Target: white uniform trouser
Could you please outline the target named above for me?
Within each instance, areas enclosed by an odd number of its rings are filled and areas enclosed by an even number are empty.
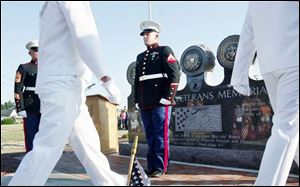
[[[273,126],[271,135],[267,142],[266,146],[255,185],[265,186],[276,185],[285,185],[289,174],[292,163],[294,158],[299,167],[299,68],[289,68],[280,70],[263,75],[265,83],[274,113],[273,118]]]
[[[54,77],[49,81],[47,81],[39,89],[38,93],[41,100],[41,112],[42,114],[38,133],[36,135],[33,144],[33,150],[27,153],[18,168],[9,185],[37,186],[45,184],[49,175],[62,155],[65,144],[68,139],[76,155],[86,170],[94,185],[112,185],[110,186],[126,185],[126,179],[122,176],[114,172],[110,168],[109,163],[106,157],[100,150],[100,142],[98,134],[89,113],[85,103],[86,97],[84,92],[85,84],[80,78],[72,76],[60,76]]]

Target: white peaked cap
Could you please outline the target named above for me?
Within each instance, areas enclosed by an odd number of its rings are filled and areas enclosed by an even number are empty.
[[[29,51],[31,49],[29,48],[35,47],[39,47],[38,42],[38,40],[31,40],[33,41],[29,41],[26,45],[26,47]]]
[[[159,23],[153,21],[147,20],[145,21],[144,21],[140,24],[140,28],[142,32],[139,34],[141,35],[145,32],[149,32],[154,31],[159,33],[160,31],[161,33],[161,27]]]

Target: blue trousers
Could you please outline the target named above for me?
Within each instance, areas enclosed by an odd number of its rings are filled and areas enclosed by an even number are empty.
[[[169,126],[172,106],[163,106],[159,107],[145,110],[141,109],[141,117],[144,125],[148,146],[147,159],[148,169],[151,170],[164,171],[166,173],[169,160]]]
[[[39,130],[39,126],[41,115],[42,114],[27,114],[27,118],[23,118],[23,122],[24,134],[25,144],[26,152],[28,152],[32,150],[33,146],[33,140],[35,135],[38,131]]]

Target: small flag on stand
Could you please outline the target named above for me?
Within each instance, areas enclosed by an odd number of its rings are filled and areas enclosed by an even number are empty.
[[[134,142],[133,145],[131,152],[131,159],[129,165],[128,174],[128,178],[127,185],[130,186],[149,186],[152,184],[144,171],[144,170],[138,161],[135,155],[136,153],[138,141],[138,136],[135,136]]]
[[[151,184],[150,180],[149,179],[144,171],[144,170],[138,161],[136,157],[135,157],[131,174],[131,177],[130,186],[150,186]]]

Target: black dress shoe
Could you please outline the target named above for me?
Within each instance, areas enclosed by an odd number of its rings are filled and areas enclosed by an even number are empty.
[[[166,174],[162,171],[155,171],[149,176],[152,177],[156,177],[157,178],[162,176]]]
[[[144,172],[149,176],[155,171],[152,169],[148,169]]]

